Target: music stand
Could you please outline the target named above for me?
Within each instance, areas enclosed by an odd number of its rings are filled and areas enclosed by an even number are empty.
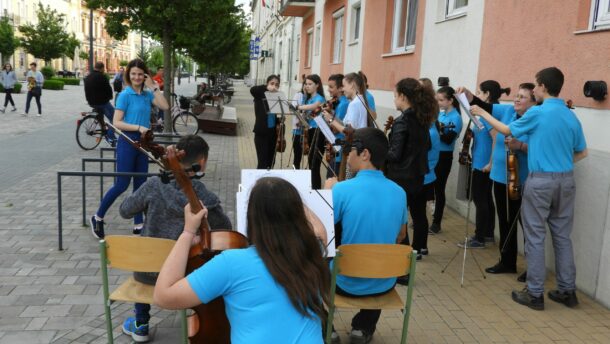
[[[300,114],[297,114],[296,111],[291,111],[290,106],[291,103],[283,92],[279,91],[271,92],[267,91],[265,94],[265,100],[267,101],[269,108],[269,113],[280,114],[280,121],[285,123],[286,115],[296,115],[302,125],[307,123]],[[280,169],[283,165],[283,151],[280,155]],[[272,165],[274,165],[275,161],[275,154]]]

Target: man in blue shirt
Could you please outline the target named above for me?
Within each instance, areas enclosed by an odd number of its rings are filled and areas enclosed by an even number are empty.
[[[381,130],[374,128],[362,128],[355,131],[351,150],[346,159],[351,172],[356,173],[354,178],[338,183],[335,178],[327,179],[326,188],[332,187],[335,224],[340,224],[342,230],[337,234],[342,244],[374,243],[381,244],[394,244],[401,241],[406,234],[407,213],[406,194],[400,186],[384,176],[380,169],[384,162],[388,151],[388,141]],[[393,289],[397,278],[377,279],[351,278],[339,275],[337,279],[337,293],[350,296],[358,296],[381,295]],[[361,310],[352,320],[352,330],[350,336],[353,342],[367,343],[372,337],[382,310]]]
[[[330,96],[337,99],[337,102],[332,112],[333,114],[333,118],[338,118],[341,122],[345,117],[350,100],[343,94],[343,74],[332,74],[328,80],[328,89]],[[329,165],[332,171],[329,170],[327,174],[327,179],[334,175],[338,174],[341,157],[341,152],[336,152],[334,160],[329,161]],[[346,136],[340,132],[335,132],[336,139],[342,139]]]
[[[552,300],[573,307],[579,304],[575,293],[575,278],[576,272],[570,235],[572,230],[573,222],[575,194],[575,185],[573,175],[573,163],[585,158],[588,154],[582,126],[574,113],[567,108],[564,101],[558,97],[564,82],[563,72],[554,67],[550,67],[537,72],[534,94],[538,101],[543,100],[542,105],[532,107],[520,118],[507,126],[477,106],[471,108],[472,113],[483,117],[497,130],[505,135],[520,136],[529,134],[528,151],[528,162],[529,174],[523,196],[522,215],[526,243],[525,250],[528,265],[527,286],[521,291],[512,291],[512,297],[514,301],[536,310],[544,310],[544,283],[546,273],[544,243],[546,231],[545,224],[548,224],[553,240],[555,255],[556,276],[558,289],[549,292],[548,297]]]

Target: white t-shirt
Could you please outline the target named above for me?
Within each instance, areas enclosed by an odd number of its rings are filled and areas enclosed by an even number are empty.
[[[349,103],[346,114],[343,121],[344,125],[350,124],[354,129],[358,129],[367,127],[367,111],[363,103],[363,99],[359,96],[356,96],[361,99],[355,98]]]

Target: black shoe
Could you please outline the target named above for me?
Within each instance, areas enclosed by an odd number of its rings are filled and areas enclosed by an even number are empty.
[[[556,302],[561,303],[565,305],[570,308],[573,308],[579,304],[577,297],[574,291],[568,291],[550,290],[547,295],[550,299]]]
[[[520,275],[518,276],[517,281],[524,283],[526,282],[527,278],[527,271],[525,271]]]
[[[408,286],[409,282],[409,275],[405,275],[397,278],[397,282],[396,283],[404,286]]]
[[[512,299],[519,304],[527,306],[532,309],[537,310],[544,310],[544,296],[536,297],[532,295],[528,292],[527,288],[525,288],[521,291],[517,291],[513,290],[512,293]]]
[[[419,251],[421,255],[427,256],[429,254],[429,250],[427,248],[423,248]]]
[[[98,239],[102,239],[105,237],[104,230],[104,223],[105,222],[96,220],[96,218],[94,214],[90,219],[90,226],[93,236]]]
[[[492,274],[512,273],[516,273],[516,268],[509,268],[503,265],[502,263],[498,262],[497,264],[491,267],[485,269],[486,272]]]
[[[441,227],[440,224],[432,223],[429,228],[429,233],[432,234],[436,234],[440,232],[441,231]]]
[[[373,333],[369,334],[361,330],[353,329],[352,329],[350,333],[350,343],[353,344],[364,344],[369,343],[372,339]]]
[[[422,254],[419,254],[419,252],[416,256],[416,261],[421,261],[423,258]]]

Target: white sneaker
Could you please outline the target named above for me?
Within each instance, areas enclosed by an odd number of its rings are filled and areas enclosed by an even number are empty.
[[[35,115],[38,117],[41,117],[43,115],[39,113]]]
[[[5,109],[7,108],[3,108],[1,109],[0,110],[2,113],[5,113]]]
[[[28,115],[27,113],[21,113],[21,116],[25,116],[24,117]]]
[[[13,107],[11,111],[14,111],[12,112],[17,111],[17,108],[15,107]]]

